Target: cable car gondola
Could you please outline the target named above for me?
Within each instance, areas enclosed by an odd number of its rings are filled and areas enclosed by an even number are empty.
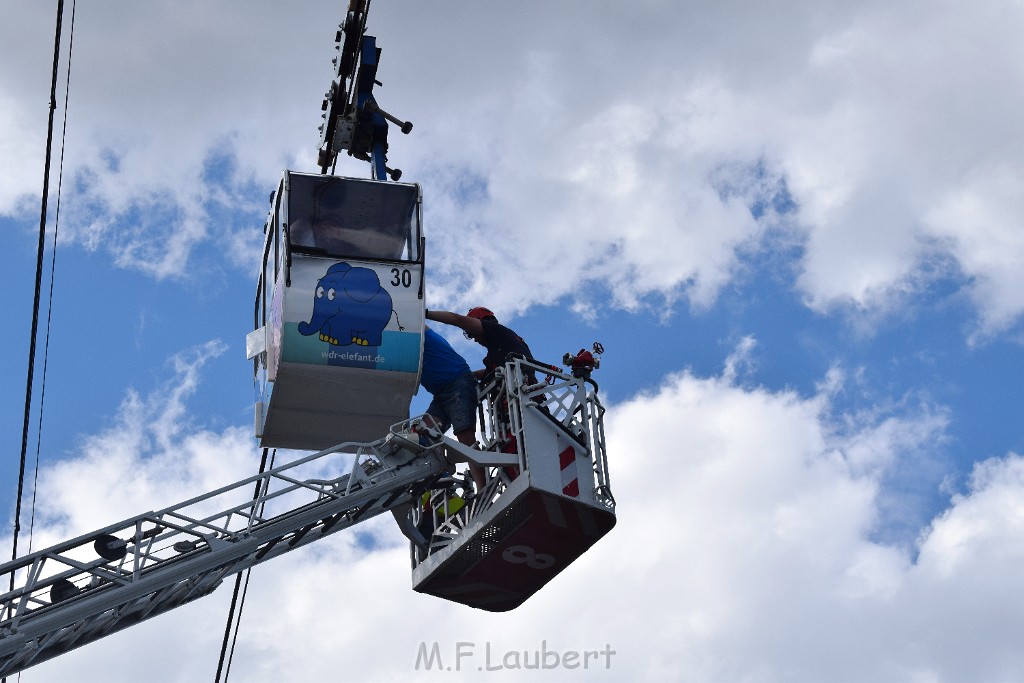
[[[262,446],[317,450],[345,441],[369,441],[387,432],[391,425],[407,418],[409,405],[419,383],[424,315],[421,215],[421,194],[419,185],[285,171],[277,191],[272,195],[256,297],[254,331],[247,336],[247,355],[253,360],[257,394],[254,428]]]

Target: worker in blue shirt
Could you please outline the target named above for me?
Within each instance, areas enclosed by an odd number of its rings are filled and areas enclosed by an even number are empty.
[[[477,390],[477,379],[464,358],[449,344],[445,338],[426,326],[424,332],[423,361],[421,375],[421,385],[434,396],[426,411],[443,433],[450,427],[459,442],[473,448],[476,443]],[[484,472],[481,467],[470,464],[470,473],[479,492],[485,482]]]

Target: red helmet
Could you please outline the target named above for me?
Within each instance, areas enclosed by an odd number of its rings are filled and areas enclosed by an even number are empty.
[[[495,313],[484,307],[474,307],[468,311],[467,316],[473,318],[481,320],[488,318],[496,318]]]

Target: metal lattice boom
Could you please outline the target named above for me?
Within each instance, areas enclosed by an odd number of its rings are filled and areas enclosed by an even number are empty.
[[[14,574],[16,589],[0,596],[0,676],[6,676],[213,592],[226,577],[386,511],[394,511],[398,520],[405,518],[410,505],[448,466],[439,443],[423,447],[411,432],[414,421],[396,426],[387,437],[368,444],[344,443],[157,512],[146,513],[1,565],[0,580],[7,584]],[[325,474],[347,471],[346,475],[324,478]]]

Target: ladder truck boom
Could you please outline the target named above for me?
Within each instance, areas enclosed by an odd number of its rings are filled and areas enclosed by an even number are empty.
[[[20,586],[0,596],[0,677],[4,677],[213,592],[226,577],[390,510],[407,537],[418,545],[426,542],[409,523],[409,508],[451,467],[443,455],[445,439],[415,419],[398,425],[386,437],[367,444],[343,443],[156,512],[146,513],[1,565],[0,580]],[[334,478],[321,478],[325,472],[341,472],[346,459],[353,458],[348,473]],[[430,435],[423,446],[414,428]]]
[[[386,437],[367,443],[346,442],[155,512],[145,513],[0,565],[0,579],[18,587],[0,596],[0,678],[12,674],[211,593],[229,576],[385,512],[391,512],[411,544],[414,590],[489,611],[513,610],[563,570],[615,526],[615,502],[609,487],[602,408],[589,373],[599,362],[582,351],[572,361],[572,375],[529,359],[512,359],[478,390],[482,431],[479,451],[441,434],[431,418],[422,416],[394,424]],[[488,483],[459,508],[451,494],[461,484],[451,460],[472,462],[488,470]]]

